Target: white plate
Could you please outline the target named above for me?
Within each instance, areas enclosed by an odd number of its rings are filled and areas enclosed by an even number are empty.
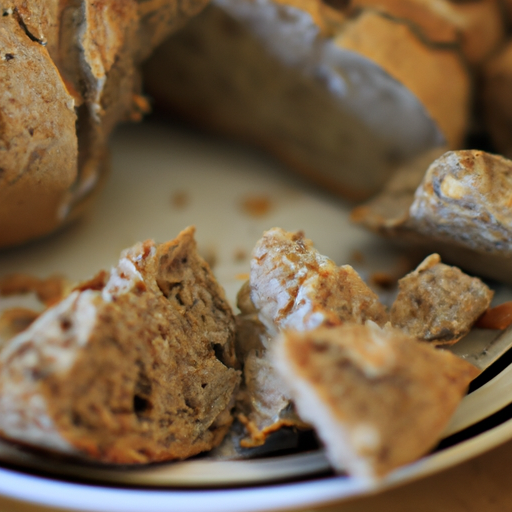
[[[371,271],[387,271],[399,264],[398,255],[366,232],[350,224],[347,216],[351,206],[321,192],[284,171],[278,164],[259,153],[167,126],[148,123],[122,129],[114,140],[112,174],[95,207],[85,219],[59,234],[31,245],[0,254],[0,276],[15,272],[27,272],[43,277],[60,272],[75,280],[84,279],[115,263],[121,250],[137,241],[152,238],[161,241],[171,239],[187,225],[195,224],[200,252],[215,260],[214,271],[234,306],[236,294],[249,268],[249,254],[264,230],[277,225],[288,230],[303,230],[320,251],[340,264],[351,263],[364,275]],[[152,512],[172,510],[223,512],[305,507],[377,490],[376,485],[344,477],[309,478],[329,468],[321,451],[252,461],[215,462],[202,460],[164,465],[133,471],[103,470],[78,466],[59,466],[0,446],[0,458],[29,469],[13,470],[6,462],[0,472],[0,494],[34,503],[93,511]],[[395,471],[379,484],[380,489],[412,480],[454,465],[512,438],[512,422],[508,421],[489,431]],[[467,403],[479,420],[479,402],[486,403],[512,380],[508,374],[490,383]],[[301,482],[241,488],[233,487],[298,477],[303,477]],[[51,476],[60,474],[81,480],[102,481],[103,485],[67,482]],[[247,204],[257,199],[269,211],[247,211]],[[117,484],[144,486],[148,489],[120,488]],[[488,415],[509,402],[500,399]],[[195,487],[223,486],[223,489],[185,489]],[[29,471],[44,471],[46,478]]]

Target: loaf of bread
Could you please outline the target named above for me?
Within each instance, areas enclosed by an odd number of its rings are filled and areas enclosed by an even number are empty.
[[[276,342],[274,348],[275,365],[302,418],[312,424],[326,448],[326,453],[333,467],[356,477],[367,479],[380,478],[399,466],[414,461],[434,447],[464,394],[469,383],[479,372],[475,367],[447,351],[438,350],[428,344],[416,341],[400,331],[389,328],[382,329],[370,322],[366,325],[347,324],[331,328],[322,327],[311,331],[283,333]]]
[[[108,138],[118,121],[140,118],[148,103],[140,94],[141,88],[138,66],[163,39],[201,9],[208,0],[158,0],[150,2],[139,0],[76,1],[38,0],[21,1],[13,0],[0,4],[0,247],[15,245],[51,232],[81,214],[102,182],[107,166]]]
[[[309,0],[214,0],[203,12],[157,50],[145,68],[147,89],[159,104],[198,124],[256,144],[272,152],[295,170],[339,193],[354,199],[362,199],[377,191],[398,165],[431,148],[445,144],[452,149],[459,149],[469,128],[475,72],[504,41],[505,24],[498,0],[466,2],[407,0],[355,0],[348,2]]]
[[[140,243],[124,252],[118,264],[102,282],[98,278],[82,286],[43,314],[27,329],[4,344],[0,350],[0,435],[8,440],[74,457],[106,463],[134,464],[186,458],[218,446],[233,422],[231,411],[240,378],[234,351],[235,325],[233,314],[221,288],[215,280],[206,262],[197,254],[193,228],[188,228],[172,241],[159,245],[151,241]]]

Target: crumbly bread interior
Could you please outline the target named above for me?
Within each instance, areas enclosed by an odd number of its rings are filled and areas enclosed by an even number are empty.
[[[391,308],[390,315],[391,324],[413,337],[438,345],[454,343],[468,333],[475,321],[489,308],[494,292],[478,278],[469,276],[457,268],[443,264],[438,254],[431,254],[415,270],[398,281],[399,293]]]
[[[321,328],[305,332],[287,331],[280,336],[273,350],[275,364],[302,418],[312,424],[326,447],[327,454],[334,468],[360,478],[373,479],[381,477],[399,466],[413,461],[430,450],[435,445],[465,392],[469,383],[479,372],[475,367],[450,353],[420,342],[395,329],[382,329],[370,322],[366,325],[347,324],[332,328]]]
[[[290,398],[283,386],[281,378],[276,372],[269,350],[274,342],[273,337],[284,329],[309,330],[319,326],[339,325],[345,322],[363,323],[367,320],[372,320],[382,325],[388,320],[387,312],[374,292],[369,289],[352,267],[347,265],[339,267],[330,259],[320,254],[303,234],[287,232],[279,228],[273,228],[265,232],[254,248],[251,263],[250,281],[241,289],[237,301],[241,312],[237,320],[237,352],[244,367],[243,385],[238,396],[237,409],[245,416],[251,439],[244,444],[264,444],[267,435],[283,426],[305,426],[304,422],[295,414]]]
[[[193,228],[187,228],[173,241],[159,245],[149,241],[137,245],[125,252],[103,288],[76,291],[44,314],[27,330],[11,340],[0,352],[0,428],[2,435],[12,440],[102,462],[127,464],[186,458],[212,448],[220,443],[232,423],[231,410],[239,380],[234,351],[234,317],[222,290],[215,280],[206,262],[197,254]]]

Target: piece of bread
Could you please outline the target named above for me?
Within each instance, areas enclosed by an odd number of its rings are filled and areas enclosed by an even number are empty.
[[[501,156],[475,150],[460,150],[443,154],[428,165],[424,156],[413,167],[407,166],[397,172],[382,193],[367,203],[353,210],[352,220],[406,247],[414,246],[429,254],[436,251],[446,261],[479,276],[491,278],[501,282],[512,283],[512,216],[509,203],[512,192],[512,161]]]
[[[245,447],[264,443],[268,434],[284,426],[303,426],[304,422],[294,414],[292,403],[283,388],[280,377],[276,374],[269,351],[277,334],[283,330],[291,329],[303,331],[322,326],[340,325],[345,322],[362,323],[370,319],[382,325],[388,321],[387,312],[376,296],[349,265],[339,267],[330,259],[318,253],[311,242],[301,232],[289,233],[277,227],[265,232],[253,250],[249,283],[242,288],[238,297],[238,305],[241,311],[237,321],[237,353],[243,365],[243,383],[238,399],[237,408],[243,415],[251,439],[244,442]]]
[[[303,332],[285,332],[277,340],[273,350],[275,367],[281,375],[301,417],[312,424],[326,448],[326,454],[335,469],[359,478],[372,479],[381,477],[398,467],[413,461],[434,447],[464,394],[469,383],[479,372],[475,367],[450,353],[415,340],[400,331],[388,328],[382,329],[371,322],[365,326],[352,324]]]
[[[480,279],[466,275],[460,269],[443,264],[438,254],[431,254],[415,270],[398,281],[399,292],[390,310],[390,323],[412,337],[438,345],[453,344],[467,334],[478,319],[489,307],[494,293]]]
[[[146,100],[140,95],[141,87],[138,66],[156,45],[204,6],[207,0],[158,0],[150,2],[131,0],[85,1],[81,2],[37,0],[23,1],[2,2],[0,10],[0,248],[17,244],[42,236],[71,221],[83,212],[100,186],[108,166],[108,138],[117,122],[139,118],[148,107]]]
[[[324,2],[317,0],[213,0],[212,5],[157,50],[145,67],[146,87],[158,104],[200,125],[258,145],[270,151],[295,170],[336,192],[354,199],[363,199],[377,191],[398,165],[430,148],[446,144],[451,148],[460,148],[468,129],[471,109],[472,70],[488,58],[504,41],[504,25],[498,0],[467,2],[407,0]]]
[[[43,314],[27,329],[7,342],[0,350],[0,434],[6,439],[38,448],[105,463],[135,464],[186,458],[217,446],[223,439],[233,420],[231,412],[240,377],[234,352],[235,322],[230,306],[205,261],[197,254],[193,228],[188,228],[172,241],[159,245],[149,240],[126,251],[103,285],[94,279],[89,289],[86,283]]]

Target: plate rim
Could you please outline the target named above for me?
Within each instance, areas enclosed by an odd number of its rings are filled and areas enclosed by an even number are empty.
[[[301,509],[310,506],[344,501],[349,498],[360,497],[403,485],[453,467],[498,446],[512,438],[512,418],[500,425],[451,447],[427,456],[413,463],[396,470],[380,481],[376,482],[344,476],[335,476],[318,479],[272,485],[216,489],[127,488],[109,485],[95,485],[85,482],[69,482],[45,476],[30,475],[17,470],[0,467],[0,494],[11,499],[44,506],[68,508],[91,512],[167,512],[172,509],[182,512],[204,512],[205,508],[212,512],[257,512],[265,510],[281,510],[294,507]]]

